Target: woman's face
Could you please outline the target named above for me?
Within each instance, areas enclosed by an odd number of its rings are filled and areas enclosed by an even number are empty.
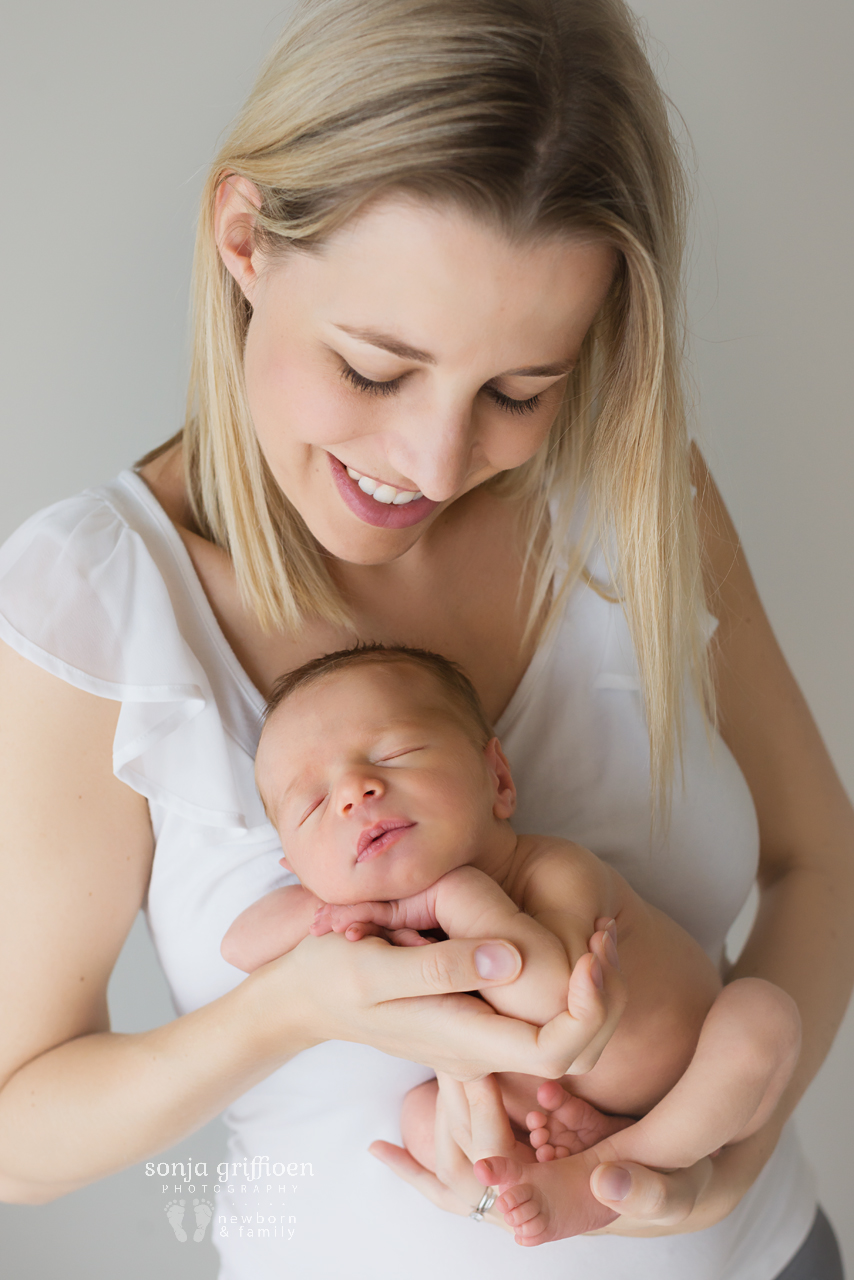
[[[275,478],[322,546],[335,557],[356,564],[387,564],[408,550],[454,501],[499,472],[520,466],[536,452],[547,436],[585,336],[608,291],[614,268],[614,251],[599,241],[559,238],[517,244],[461,211],[433,207],[399,196],[374,205],[332,236],[322,249],[266,260],[234,229],[246,204],[224,185],[217,212],[217,233],[222,255],[253,307],[245,348],[245,386],[260,446]]]

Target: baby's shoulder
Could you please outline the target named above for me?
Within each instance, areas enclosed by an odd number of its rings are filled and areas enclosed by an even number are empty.
[[[587,849],[573,842],[559,837],[538,835],[519,835],[517,847],[518,863],[513,896],[517,900],[545,899],[553,901],[556,895],[576,894],[584,888],[593,888],[609,878],[609,868]]]

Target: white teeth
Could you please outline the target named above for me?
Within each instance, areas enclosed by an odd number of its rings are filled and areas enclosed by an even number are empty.
[[[419,499],[424,496],[421,491],[414,491],[400,490],[388,484],[382,484],[348,467],[347,474],[357,483],[361,490],[383,504],[405,505],[412,501]]]

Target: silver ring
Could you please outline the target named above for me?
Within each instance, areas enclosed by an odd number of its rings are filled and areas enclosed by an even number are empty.
[[[469,1215],[470,1218],[476,1221],[482,1221],[485,1215],[492,1207],[498,1196],[498,1187],[488,1186],[484,1192],[478,1205],[472,1209]]]

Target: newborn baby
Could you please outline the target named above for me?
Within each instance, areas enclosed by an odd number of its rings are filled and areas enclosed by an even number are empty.
[[[504,938],[515,944],[524,961],[516,981],[483,992],[496,1011],[541,1026],[572,1004],[573,982],[602,982],[601,966],[589,946],[595,934],[607,949],[617,940],[629,997],[626,1010],[607,1044],[594,1041],[559,1084],[507,1073],[496,1076],[515,1131],[530,1137],[519,1161],[491,1162],[503,1195],[497,1203],[520,1243],[537,1243],[594,1228],[615,1217],[594,1199],[587,1184],[598,1144],[608,1140],[603,1160],[633,1160],[662,1168],[684,1167],[757,1129],[774,1108],[798,1057],[799,1025],[795,1005],[781,990],[759,979],[742,979],[726,986],[702,949],[679,925],[639,897],[622,877],[592,853],[562,838],[516,834],[509,822],[516,803],[510,769],[469,681],[452,663],[427,651],[369,645],[316,659],[277,682],[255,760],[258,789],[286,852],[281,861],[302,883],[277,889],[241,913],[222,941],[223,958],[248,972],[294,948],[308,933],[343,932],[353,942],[375,933],[398,945],[430,945],[421,930],[441,930],[449,937]],[[400,1123],[405,1146],[423,1166],[434,1169],[433,1130],[437,1086],[435,1079],[409,1092]],[[683,1135],[675,1119],[689,1112],[696,1118],[690,1135]],[[567,1157],[593,1149],[582,1167]]]

